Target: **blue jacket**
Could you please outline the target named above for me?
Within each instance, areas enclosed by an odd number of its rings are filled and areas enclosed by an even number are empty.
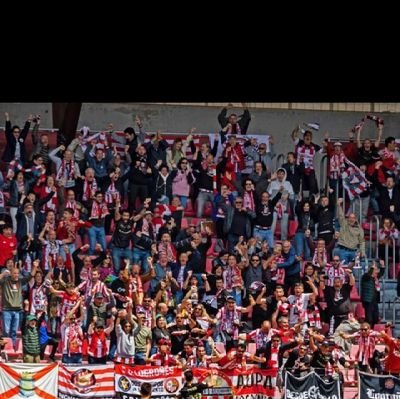
[[[284,262],[277,265],[278,268],[284,268],[285,270],[285,275],[288,276],[294,275],[300,273],[300,261],[296,260],[296,256],[295,248],[292,246],[289,251],[290,252],[286,254],[282,252],[282,257],[284,258]]]

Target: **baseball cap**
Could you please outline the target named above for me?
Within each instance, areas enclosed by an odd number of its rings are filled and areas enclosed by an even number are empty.
[[[95,298],[102,298],[100,299],[104,298],[103,294],[101,292],[97,292],[94,297]]]
[[[29,314],[26,318],[26,319],[28,322],[33,320],[37,320],[37,317],[35,315]]]
[[[334,146],[342,146],[342,143],[340,142],[336,142],[335,141]]]
[[[232,295],[228,295],[226,298],[227,301],[235,301],[235,299]]]

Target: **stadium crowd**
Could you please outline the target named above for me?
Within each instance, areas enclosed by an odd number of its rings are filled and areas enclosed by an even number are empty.
[[[286,369],[300,376],[312,369],[329,378],[340,373],[340,367],[358,367],[363,370],[400,372],[400,360],[391,349],[382,354],[375,346],[382,341],[390,348],[400,348],[400,341],[392,337],[390,324],[381,331],[373,330],[379,322],[380,279],[385,271],[384,255],[386,243],[397,245],[400,225],[399,155],[394,137],[386,137],[382,148],[384,121],[370,115],[351,130],[348,143],[331,142],[328,135],[318,144],[313,141],[313,126],[303,132],[299,125],[292,133],[293,148],[280,168],[274,169],[274,140],[271,135],[264,144],[246,135],[251,119],[250,110],[244,109],[243,115],[228,114],[226,107],[218,116],[220,129],[211,142],[196,146],[193,139],[195,128],[184,138],[177,138],[171,146],[160,133],[146,135],[141,119],[136,116],[134,127],[126,127],[122,154],[111,142],[112,131],[92,134],[89,128],[82,128],[73,141],[51,149],[48,134],[40,134],[40,115],[30,116],[23,128],[13,126],[6,112],[6,146],[2,155],[7,168],[0,176],[0,276],[3,348],[10,339],[16,352],[19,329],[22,337],[24,362],[36,363],[46,358],[46,346],[52,346],[48,360],[55,361],[58,352],[62,352],[62,362],[100,364],[110,361],[133,365],[148,365],[235,368],[255,364],[263,368]],[[381,215],[382,221],[379,237],[379,259],[367,260],[363,225],[371,214]],[[318,187],[313,160],[317,153],[328,154],[328,187]],[[361,302],[365,312],[364,319],[356,319],[351,294],[355,287],[353,270],[361,270]],[[375,140],[361,138],[363,124],[376,122],[377,136]],[[356,340],[360,349],[353,360],[349,358],[350,340]],[[35,146],[31,154],[25,149],[30,136]],[[341,194],[346,191],[346,207]]]

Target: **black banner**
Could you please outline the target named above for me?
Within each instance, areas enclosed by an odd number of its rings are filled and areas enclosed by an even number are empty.
[[[285,378],[285,399],[341,399],[339,379],[331,382],[327,382],[313,372],[304,377],[298,378],[287,372]],[[361,396],[361,398],[365,398]]]
[[[400,379],[389,375],[378,375],[359,372],[359,383],[358,381],[359,390],[358,397],[364,399],[400,399]]]

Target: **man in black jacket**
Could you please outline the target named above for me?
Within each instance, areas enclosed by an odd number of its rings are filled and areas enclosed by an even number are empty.
[[[218,117],[218,121],[225,134],[239,134],[246,135],[251,118],[251,116],[246,104],[242,103],[244,110],[243,114],[239,120],[237,114],[232,113],[227,118],[227,107],[223,108]]]
[[[395,184],[394,176],[387,176],[385,186],[378,185],[379,193],[379,207],[383,218],[389,218],[395,222],[397,228],[400,228],[400,189],[398,184]]]
[[[26,161],[25,141],[28,134],[33,115],[30,115],[24,126],[23,130],[21,131],[19,126],[15,125],[12,128],[10,120],[9,115],[6,111],[5,115],[6,121],[5,131],[6,139],[6,146],[3,155],[2,160],[5,162],[10,162],[13,160],[18,160],[22,164]]]

